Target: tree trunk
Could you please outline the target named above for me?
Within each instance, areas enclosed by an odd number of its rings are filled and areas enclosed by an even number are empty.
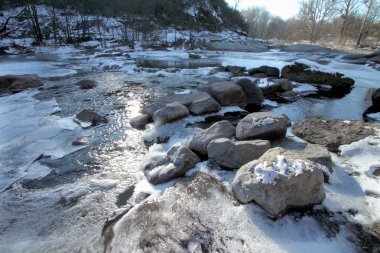
[[[360,46],[363,35],[364,28],[368,18],[371,8],[372,8],[373,0],[370,0],[365,16],[363,20],[360,28],[358,37],[356,43],[356,47],[359,47]]]

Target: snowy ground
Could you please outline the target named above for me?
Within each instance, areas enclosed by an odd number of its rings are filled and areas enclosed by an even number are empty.
[[[281,67],[296,60],[307,58],[304,54],[273,51],[262,53],[246,53],[195,51],[202,56],[200,66],[185,68],[191,60],[187,52],[182,50],[128,52],[130,56],[97,57],[80,53],[77,48],[64,47],[60,48],[39,48],[39,56],[0,58],[0,75],[35,73],[45,78],[46,88],[41,91],[27,91],[0,98],[0,252],[103,252],[102,230],[105,222],[132,207],[139,193],[154,193],[153,197],[172,185],[175,181],[156,187],[145,181],[138,166],[148,152],[165,152],[175,143],[187,143],[192,133],[200,129],[193,127],[185,128],[186,125],[204,121],[205,117],[189,117],[177,122],[156,128],[150,125],[144,133],[131,129],[128,123],[131,118],[137,115],[144,102],[163,95],[190,93],[213,77],[230,78],[229,73],[221,72],[208,76],[215,66],[203,66],[206,58],[207,64],[236,65],[251,67],[265,65]],[[322,205],[332,211],[340,211],[350,220],[368,226],[380,220],[379,179],[370,173],[379,163],[380,144],[378,135],[341,147],[341,156],[333,155],[334,171],[330,178],[330,184],[325,184],[326,198]],[[276,222],[267,219],[259,208],[252,204],[244,206],[228,206],[229,217],[247,218],[250,222],[243,226],[247,240],[252,237],[250,248],[255,249],[258,244],[263,252],[355,252],[354,246],[347,239],[344,231],[329,239],[312,217],[304,217],[298,222],[287,216]],[[380,74],[369,67],[342,63],[336,59],[328,59],[330,63],[323,65],[312,63],[315,68],[338,71],[356,80],[354,91],[342,99],[302,98],[291,104],[279,104],[272,101],[266,101],[273,111],[287,114],[293,122],[315,116],[329,118],[361,119],[363,113],[370,103],[369,90],[376,87]],[[73,122],[73,115],[84,107],[93,108],[109,118],[110,123],[90,130],[85,130]],[[202,162],[189,174],[200,170],[217,176],[229,187],[235,172],[213,171]],[[84,78],[96,79],[100,84],[96,89],[89,91],[79,90],[74,84]],[[147,149],[142,140],[150,141],[157,137],[171,135],[168,144],[155,144]],[[80,136],[89,136],[89,145],[75,147],[70,144]],[[161,62],[158,68],[149,68],[139,65],[140,59]],[[297,88],[301,92],[311,92],[315,86],[304,83]],[[242,110],[236,107],[223,108],[221,113]],[[314,55],[305,61],[312,62],[324,56]],[[123,232],[115,229],[116,237],[121,239]],[[348,213],[349,208],[357,210],[357,214]],[[230,226],[230,232],[239,232]],[[47,57],[55,51],[54,58]],[[294,138],[289,131],[288,138]],[[121,46],[120,51],[127,53]]]

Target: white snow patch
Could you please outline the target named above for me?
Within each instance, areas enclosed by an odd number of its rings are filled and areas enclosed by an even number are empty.
[[[256,127],[260,127],[264,126],[271,125],[278,121],[278,120],[268,117],[267,118],[261,119],[253,118],[252,124]]]
[[[270,100],[266,99],[265,99],[263,103],[261,104],[273,107],[278,107],[278,103],[275,101]]]

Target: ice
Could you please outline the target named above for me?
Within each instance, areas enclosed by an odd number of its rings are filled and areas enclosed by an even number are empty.
[[[269,125],[273,124],[278,120],[272,119],[274,118],[266,117],[268,118],[260,119],[253,118],[252,124],[256,127],[260,127]]]
[[[266,99],[265,99],[263,103],[263,105],[267,105],[273,107],[278,107],[278,103],[275,101],[270,100]]]
[[[0,192],[8,187],[15,182],[24,177],[31,178],[37,176],[47,175],[48,173],[46,168],[39,167],[34,161],[41,155],[49,156],[53,159],[58,159],[63,157],[68,154],[85,147],[83,146],[73,146],[71,143],[82,133],[82,129],[72,121],[73,117],[65,118],[61,118],[52,114],[60,110],[55,100],[43,101],[38,101],[32,97],[38,92],[34,91],[26,91],[17,94],[0,98],[0,104],[2,105],[0,109],[0,165],[1,169],[0,173]]]
[[[192,90],[190,90],[186,89],[188,90],[184,90],[176,92],[174,93],[176,94],[185,95],[193,93],[192,92]]]
[[[232,75],[232,73],[228,72],[219,72],[213,75],[212,76],[216,78],[225,79],[227,79],[231,77]]]
[[[256,165],[254,169],[254,174],[260,179],[262,183],[267,184],[276,184],[275,180],[280,176],[287,178],[291,176],[296,176],[303,173],[304,170],[310,170],[310,164],[302,160],[287,160],[283,155],[277,155],[277,162],[271,165],[264,161],[264,163]]]
[[[304,93],[317,92],[318,90],[315,86],[308,84],[297,84],[297,87],[293,88],[293,91],[300,93]]]
[[[368,114],[367,117],[378,122],[380,122],[380,112],[378,113],[376,113]]]
[[[262,78],[264,79],[259,79],[259,82],[258,80],[257,85],[261,88],[265,88],[269,86],[275,85],[275,83],[270,81],[270,79],[266,78]]]

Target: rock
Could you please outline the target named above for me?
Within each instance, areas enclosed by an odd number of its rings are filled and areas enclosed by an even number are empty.
[[[78,146],[87,145],[89,141],[88,138],[89,137],[81,137],[77,139],[72,142],[73,147],[74,146]]]
[[[376,177],[380,176],[380,165],[372,165],[370,168],[370,169],[372,173],[372,175],[376,176]]]
[[[153,116],[153,120],[156,126],[157,125],[161,125],[172,122],[176,120],[180,119],[189,115],[189,110],[183,105],[177,102],[175,102],[167,105],[163,108],[155,112]]]
[[[229,65],[226,67],[226,71],[228,71],[235,75],[237,75],[245,71],[246,69],[246,67],[236,66]]]
[[[293,127],[293,134],[301,138],[310,143],[322,145],[332,152],[337,152],[340,145],[349,144],[360,140],[365,138],[375,133],[374,129],[376,126],[362,121],[352,120],[324,120],[317,118],[313,118],[300,122],[296,123]]]
[[[198,97],[193,100],[189,107],[190,112],[194,114],[199,115],[211,113],[219,111],[221,108],[220,104],[213,98],[211,96],[204,92],[198,94]]]
[[[164,157],[160,156],[155,156],[143,167],[143,171],[148,181],[153,184],[161,184],[171,180],[182,176],[189,170],[194,167],[196,163],[200,161],[197,155],[192,152],[189,148],[179,145],[175,145],[170,149]]]
[[[106,117],[102,116],[95,112],[91,110],[87,109],[83,109],[82,111],[76,114],[76,117],[79,121],[84,122],[91,122],[92,124],[92,126],[94,126],[100,123],[108,123],[108,121]]]
[[[19,91],[24,90],[30,88],[37,88],[42,87],[43,83],[40,77],[36,75],[6,75],[4,76],[0,76],[0,89],[8,89],[14,91]]]
[[[270,142],[265,140],[241,141],[234,142],[229,139],[225,138],[220,138],[222,139],[217,139],[210,142],[207,147],[208,157],[212,159],[222,167],[230,169],[237,169],[249,162],[257,159],[263,155],[266,151],[270,149]]]
[[[247,98],[247,104],[250,105],[254,105],[261,106],[261,105],[264,101],[264,97],[262,92],[261,90],[257,85],[257,84],[248,79],[241,79],[237,81],[237,83],[242,89]]]
[[[315,84],[320,85],[328,85],[332,87],[329,94],[334,97],[342,97],[350,92],[355,82],[353,79],[345,77],[339,73],[327,73],[319,71],[314,70],[310,70],[310,67],[304,64],[298,63],[293,64],[295,65],[288,65],[283,68],[281,73],[283,78],[287,78],[292,81],[303,83]]]
[[[376,90],[372,93],[371,97],[373,105],[376,109],[377,110],[379,110],[380,112],[380,88]]]
[[[155,112],[165,107],[166,105],[166,103],[159,102],[155,102],[153,103],[148,105],[143,108],[142,113],[147,115],[151,118],[152,118]]]
[[[235,128],[230,122],[226,121],[221,121],[212,125],[212,126],[205,130],[196,133],[192,138],[189,145],[189,148],[199,154],[203,155],[207,155],[207,147],[210,142],[217,139],[222,138],[230,138],[234,136],[235,134]]]
[[[272,113],[268,112],[260,112],[256,113],[252,113],[243,118],[238,124],[236,130],[236,138],[239,140],[259,139],[274,140],[279,139],[285,137],[286,134],[288,121],[286,116]]]
[[[283,92],[290,91],[293,89],[293,85],[291,81],[289,79],[283,78],[279,78],[281,79],[271,79],[270,81],[276,84],[278,84]]]
[[[131,127],[132,127],[139,130],[144,130],[146,125],[149,123],[149,116],[144,114],[135,117],[130,120],[130,123]]]
[[[261,74],[265,74],[266,76],[273,77],[278,77],[280,76],[280,72],[278,68],[274,67],[266,66],[260,66],[262,67],[250,69],[248,72],[250,75]]]
[[[306,159],[296,153],[280,148],[275,148],[269,150],[260,158],[245,165],[239,169],[233,181],[232,188],[235,197],[242,203],[246,203],[254,201],[269,213],[271,216],[276,218],[282,216],[290,208],[302,208],[319,203],[324,199],[325,195],[323,187],[323,173],[314,162]]]
[[[97,87],[97,82],[92,80],[82,80],[75,84],[81,87],[79,88],[81,89],[92,89],[96,87]]]
[[[189,53],[189,58],[192,59],[201,59],[202,57],[202,56],[197,54],[191,53]]]
[[[285,138],[277,142],[272,143],[273,148],[274,147],[280,147],[285,149],[291,151],[298,153],[303,157],[316,163],[318,163],[326,167],[329,171],[329,172],[333,172],[332,165],[332,159],[330,154],[328,150],[324,147],[320,145],[316,144],[312,144],[305,142],[297,142],[290,139]]]
[[[213,83],[201,89],[209,93],[209,95],[216,99],[221,105],[221,106],[240,105],[246,105],[247,103],[247,99],[241,87],[234,82],[230,81],[222,81],[224,82],[219,82]]]

